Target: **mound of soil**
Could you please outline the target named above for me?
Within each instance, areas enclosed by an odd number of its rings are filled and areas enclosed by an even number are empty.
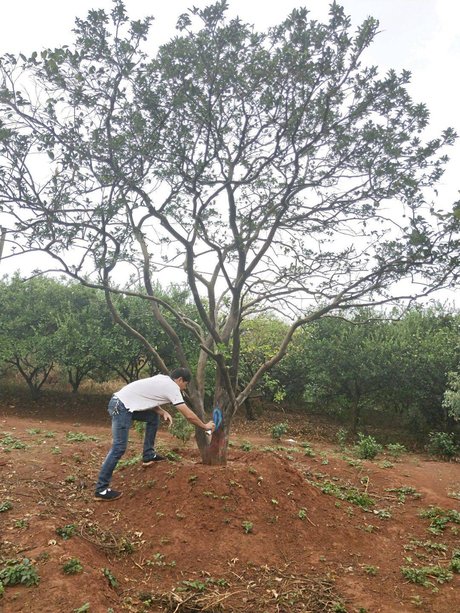
[[[25,414],[16,403],[0,406],[0,576],[5,584],[0,609],[6,613],[125,612],[295,613],[302,612],[394,613],[420,611],[435,613],[460,613],[460,580],[451,562],[460,546],[459,500],[460,464],[434,461],[408,453],[397,459],[382,455],[373,461],[359,461],[349,450],[341,451],[319,439],[273,441],[251,423],[241,422],[235,427],[227,467],[204,467],[192,442],[180,446],[165,430],[159,434],[161,449],[170,459],[144,469],[138,461],[142,438],[133,430],[128,453],[114,475],[113,488],[123,490],[123,497],[113,503],[99,502],[93,498],[94,480],[110,444],[110,429],[103,402],[91,411],[68,413],[64,422],[52,406],[51,419],[42,406],[38,414]],[[38,585],[10,585],[14,566],[25,584],[35,570]]]

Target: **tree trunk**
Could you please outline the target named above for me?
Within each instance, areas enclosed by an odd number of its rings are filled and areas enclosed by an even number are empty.
[[[257,419],[256,418],[252,404],[252,403],[249,397],[247,397],[244,403],[245,411],[247,420],[250,421],[254,421]]]
[[[231,418],[234,412],[223,387],[216,385],[216,390],[214,406],[220,408],[222,412],[223,421],[219,428],[210,436],[202,430],[197,431],[196,436],[197,444],[202,458],[203,464],[214,466],[219,465],[221,466],[226,465]]]
[[[211,439],[202,452],[202,458],[204,464],[213,466],[218,465],[227,465],[228,436],[225,427],[220,427],[217,431],[213,432]]]

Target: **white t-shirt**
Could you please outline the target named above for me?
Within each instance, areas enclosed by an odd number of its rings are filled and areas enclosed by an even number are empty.
[[[138,380],[130,383],[114,394],[125,406],[130,411],[146,410],[151,408],[170,403],[174,405],[183,404],[184,402],[180,388],[168,375],[159,374],[152,377]]]

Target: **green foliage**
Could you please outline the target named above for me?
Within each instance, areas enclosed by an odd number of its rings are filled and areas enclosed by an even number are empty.
[[[271,430],[271,438],[275,440],[280,440],[287,432],[289,428],[289,426],[287,422],[282,422],[273,426]]]
[[[302,372],[309,372],[308,380],[304,384],[304,399],[312,408],[317,407],[348,420],[352,430],[357,429],[367,416],[377,411],[384,412],[390,417],[397,415],[413,432],[422,436],[431,424],[446,425],[447,408],[442,401],[447,382],[446,372],[452,371],[458,364],[459,355],[458,334],[459,316],[445,311],[438,306],[424,310],[413,309],[401,316],[397,312],[387,314],[395,319],[382,319],[382,314],[368,309],[352,313],[349,321],[330,318],[319,320],[299,334],[295,347],[299,371],[291,374],[296,381],[303,381]]]
[[[170,428],[169,431],[171,434],[183,442],[184,444],[189,441],[195,430],[194,428],[182,414],[178,412],[173,419],[173,423]]]
[[[361,459],[374,459],[382,450],[382,446],[377,442],[375,438],[369,435],[365,435],[362,433],[358,433],[358,441],[355,447],[355,451],[357,456]]]
[[[70,442],[80,442],[93,441],[97,441],[99,440],[97,436],[92,435],[88,435],[84,433],[78,432],[67,432],[66,435],[66,440]]]
[[[445,459],[451,459],[458,455],[459,451],[459,447],[455,442],[455,437],[453,433],[439,432],[429,432],[429,440],[426,447],[427,451],[432,455]]]
[[[0,568],[0,582],[5,586],[21,585],[30,586],[38,585],[40,579],[36,570],[31,561],[27,557],[20,560],[15,559],[6,561],[6,565]]]
[[[374,500],[364,492],[360,492],[357,488],[341,485],[328,480],[325,480],[319,487],[323,493],[331,495],[366,509],[370,508],[374,506]]]
[[[460,372],[450,372],[448,378],[448,387],[444,393],[443,406],[447,411],[449,416],[456,421],[460,421]]]
[[[81,572],[82,572],[83,568],[82,564],[78,558],[72,558],[63,564],[63,572],[66,574],[77,574]]]
[[[78,527],[74,524],[68,524],[64,526],[56,528],[56,533],[60,536],[65,540],[67,540],[71,538],[71,537],[75,535],[77,528]]]
[[[460,573],[460,549],[454,549],[452,553],[451,561],[449,566],[450,570],[454,573]]]
[[[253,523],[250,521],[244,520],[242,523],[243,530],[245,534],[248,534],[253,532]]]
[[[420,498],[421,494],[418,493],[414,487],[410,486],[403,486],[396,488],[386,488],[385,491],[397,493],[399,502],[405,503],[406,496],[411,496],[415,498]]]
[[[23,449],[27,448],[27,445],[6,431],[2,434],[4,435],[2,439],[0,439],[0,443],[8,452],[12,449]]]
[[[112,573],[109,568],[103,568],[102,571],[103,574],[106,578],[110,586],[114,589],[118,587],[118,582],[117,580]]]
[[[12,509],[13,507],[13,505],[11,501],[9,500],[7,500],[0,503],[0,513],[3,512],[5,512]]]
[[[402,455],[407,452],[406,447],[403,445],[399,443],[390,443],[386,445],[386,452],[395,459],[401,457],[401,454]]]
[[[435,506],[430,506],[429,508],[423,509],[419,512],[419,516],[423,518],[427,518],[431,520],[428,531],[433,534],[438,535],[442,533],[450,522],[457,524],[460,524],[460,513],[454,509],[448,510]]]
[[[343,428],[339,428],[339,429],[336,434],[336,438],[340,448],[341,449],[343,450],[346,446],[348,436],[348,432],[347,429]]]
[[[298,515],[299,519],[304,520],[307,518],[307,511],[305,508],[301,508],[298,512]]]
[[[429,565],[431,566],[417,567],[401,567],[402,575],[410,582],[427,587],[433,586],[433,582],[429,580],[435,580],[439,585],[452,580],[453,576],[449,570],[437,565]]]
[[[17,371],[27,384],[33,398],[38,396],[43,385],[47,380],[54,364],[56,351],[55,340],[55,335],[57,328],[57,320],[61,307],[61,284],[53,280],[37,277],[26,281],[15,275],[9,284],[4,284],[0,293],[0,344],[3,361]]]

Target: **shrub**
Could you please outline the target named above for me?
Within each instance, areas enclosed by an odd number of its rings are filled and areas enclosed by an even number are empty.
[[[430,455],[436,456],[445,459],[450,459],[454,457],[458,454],[458,448],[455,442],[453,433],[439,432],[430,432],[428,437],[429,439],[426,449]]]
[[[386,445],[386,449],[388,454],[394,458],[398,458],[399,457],[403,454],[407,452],[405,446],[399,443],[391,443]]]
[[[174,418],[170,429],[170,433],[184,443],[189,441],[194,431],[194,428],[187,420],[182,414],[178,413]]]
[[[355,450],[358,457],[362,459],[374,459],[378,453],[382,452],[382,446],[377,442],[375,438],[371,436],[367,436],[361,433],[358,433],[358,441],[355,446]]]
[[[280,440],[282,436],[286,434],[288,430],[288,424],[284,422],[281,422],[281,423],[274,425],[271,430],[271,437],[275,440]]]

